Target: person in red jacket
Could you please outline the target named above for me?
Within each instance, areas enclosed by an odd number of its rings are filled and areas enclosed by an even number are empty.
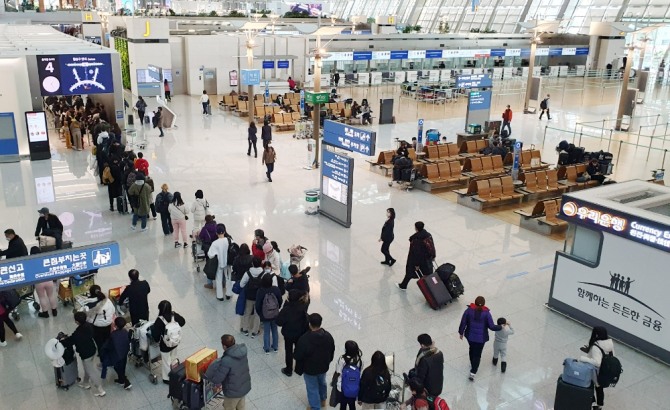
[[[501,129],[501,133],[507,126],[508,132],[508,136],[511,136],[512,131],[511,128],[511,122],[513,114],[512,109],[511,111],[510,105],[507,105],[507,109],[503,112],[502,117],[503,121]]]
[[[266,242],[270,243],[267,237],[266,239],[263,229],[256,229],[254,233],[254,239],[252,243],[252,255],[258,257],[262,261],[264,261],[266,257],[265,253],[263,250],[263,246]]]
[[[137,157],[134,162],[134,166],[136,170],[143,172],[145,176],[149,176],[149,164],[147,160],[143,158],[143,154],[142,152],[138,152]]]

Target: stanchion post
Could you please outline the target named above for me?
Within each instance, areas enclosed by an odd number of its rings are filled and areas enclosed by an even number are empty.
[[[648,148],[648,152],[646,160],[648,162],[650,154],[651,148],[652,150],[653,138],[653,134],[650,138],[650,143]]]
[[[610,129],[610,136],[609,138],[607,151],[609,152],[610,150],[613,134],[613,129]]]
[[[604,136],[604,132],[605,124],[606,121],[607,120],[603,119],[603,124],[601,130],[601,141],[603,137]]]
[[[619,141],[619,147],[617,155],[617,160],[614,166],[618,168],[618,164],[620,156],[621,149],[622,147],[623,141]]]
[[[581,147],[582,133],[583,132],[580,132],[579,137],[579,141],[578,146]]]
[[[548,125],[545,125],[543,140],[542,145],[544,148],[547,133]]]
[[[637,140],[636,145],[637,146],[639,146],[639,142],[641,134],[642,126],[640,126],[638,132]]]
[[[660,118],[660,114],[657,114],[656,121],[654,127],[653,135],[654,133],[654,136],[656,132],[656,128],[658,124],[658,122]]]

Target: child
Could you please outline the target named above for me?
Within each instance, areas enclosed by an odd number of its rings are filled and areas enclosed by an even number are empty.
[[[128,332],[125,328],[127,321],[122,317],[118,317],[113,321],[116,328],[111,334],[109,338],[103,347],[101,356],[102,366],[102,379],[106,378],[107,366],[113,366],[118,378],[113,381],[121,386],[122,384],[125,390],[131,389],[132,385],[125,374],[130,342],[130,337]]]
[[[499,356],[501,360],[501,372],[505,374],[507,363],[506,364],[507,343],[508,337],[514,333],[511,323],[507,322],[506,319],[501,317],[497,319],[497,324],[503,327],[501,330],[495,332],[495,338],[493,347],[494,351],[494,354],[492,362],[495,367],[497,365]]]
[[[407,409],[410,405],[412,410],[429,410],[429,404],[424,386],[416,379],[410,379],[408,383],[410,391],[412,395],[408,400],[401,404],[400,408],[403,410]]]

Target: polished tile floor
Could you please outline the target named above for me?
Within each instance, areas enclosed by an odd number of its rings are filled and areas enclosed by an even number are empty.
[[[155,184],[168,183],[172,191],[181,191],[190,203],[196,190],[202,188],[219,222],[223,222],[238,242],[251,240],[255,228],[261,228],[284,249],[297,242],[309,248],[304,264],[311,265],[312,311],[324,315],[324,327],[334,335],[339,353],[347,339],[357,340],[367,360],[376,349],[395,354],[398,373],[410,369],[417,349],[416,336],[427,331],[446,357],[444,395],[455,410],[484,409],[552,409],[555,385],[564,358],[578,356],[591,330],[546,309],[554,254],[562,244],[423,192],[407,192],[387,187],[387,179],[368,171],[365,158],[355,155],[353,224],[348,230],[323,217],[305,215],[305,190],[319,186],[319,172],[302,169],[307,160],[306,142],[285,133],[274,136],[278,159],[272,183],[266,182],[260,158],[246,157],[246,126],[243,120],[215,109],[213,117],[202,117],[195,99],[177,95],[170,104],[179,115],[179,129],[167,130],[164,139],[154,130],[139,131],[149,139],[145,152]],[[174,249],[172,239],[163,236],[158,221],[150,221],[148,233],[130,231],[130,217],[109,212],[107,194],[89,170],[90,153],[67,151],[55,142],[53,160],[0,165],[3,229],[11,227],[30,242],[39,207],[46,206],[67,221],[67,234],[77,245],[108,240],[120,242],[123,260],[121,267],[101,271],[96,281],[105,289],[127,283],[126,271],[136,267],[151,284],[150,304],[154,315],[159,301],[167,298],[187,320],[185,337],[178,351],[181,359],[204,346],[219,348],[219,335],[230,332],[250,348],[252,387],[246,408],[264,410],[303,409],[307,401],[301,378],[282,376],[283,353],[264,355],[261,340],[239,336],[233,301],[218,302],[212,292],[203,288],[204,276],[196,273],[189,250]],[[43,352],[44,343],[60,331],[71,332],[75,326],[67,308],[56,318],[40,319],[24,305],[18,327],[25,337],[19,343],[9,337],[9,346],[0,349],[0,395],[3,409],[168,409],[167,386],[150,384],[145,370],[130,369],[133,389],[127,392],[107,381],[107,396],[102,399],[75,387],[66,392],[55,389],[51,364]],[[402,279],[408,238],[416,220],[423,220],[435,239],[438,262],[454,262],[467,290],[463,299],[437,312],[429,309],[414,283],[403,293],[393,285]],[[502,374],[490,364],[491,344],[486,345],[480,370],[474,383],[468,381],[467,343],[458,339],[457,328],[462,310],[478,295],[484,295],[495,317],[505,316],[518,332],[510,338],[507,374]],[[620,385],[606,391],[606,409],[668,409],[670,374],[668,367],[617,343],[616,350],[626,368]],[[614,109],[606,105],[573,106],[556,104],[551,125],[558,128],[582,120],[598,120]],[[378,238],[387,207],[394,207],[398,215],[392,253],[399,261],[393,268],[382,267]],[[376,126],[379,150],[391,148],[395,137],[408,138],[416,134],[416,115],[406,114],[394,125]],[[513,123],[515,137],[540,145],[547,121],[539,122],[535,116],[517,114]],[[429,121],[426,128],[437,127],[452,140],[465,115],[456,109],[447,119]],[[632,152],[629,165],[622,160],[620,177],[646,178],[647,169]],[[543,151],[548,162],[556,162],[552,152],[561,135],[549,133]],[[661,111],[665,103],[661,98],[644,109]]]

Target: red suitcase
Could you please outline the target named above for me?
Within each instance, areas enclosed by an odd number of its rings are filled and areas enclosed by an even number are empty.
[[[420,277],[417,282],[418,286],[429,305],[432,309],[436,310],[450,302],[452,298],[444,284],[437,273],[434,273],[430,275]],[[419,275],[421,275],[419,270]]]

